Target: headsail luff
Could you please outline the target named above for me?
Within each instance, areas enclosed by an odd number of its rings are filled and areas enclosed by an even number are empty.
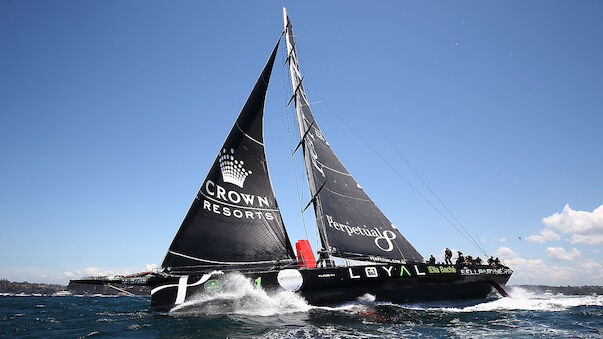
[[[335,256],[355,259],[392,262],[422,262],[423,258],[375,204],[342,164],[328,143],[316,122],[305,93],[300,72],[292,27],[285,8],[283,9],[290,75],[299,129],[302,139],[305,164],[311,193],[316,197],[314,204],[318,226],[323,247]]]
[[[270,180],[263,141],[263,118],[265,97],[280,38],[269,59],[192,204],[163,261],[162,268],[173,269],[193,269],[213,266],[270,265],[277,260],[293,261],[295,256],[283,223]]]

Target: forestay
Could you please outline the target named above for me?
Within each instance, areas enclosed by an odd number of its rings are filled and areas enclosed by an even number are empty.
[[[347,170],[333,151],[315,120],[307,99],[302,82],[293,32],[289,18],[284,9],[284,20],[286,35],[289,68],[298,124],[303,146],[304,159],[309,181],[310,191],[314,197],[314,207],[323,248],[338,257],[387,262],[422,262],[423,258],[376,205]]]
[[[263,141],[263,118],[265,97],[279,42],[275,47],[257,82],[244,106],[192,204],[165,257],[161,267],[169,270],[180,269],[194,269],[212,266],[255,266],[272,265],[277,261],[293,261],[295,257],[283,223],[271,183],[267,166]]]

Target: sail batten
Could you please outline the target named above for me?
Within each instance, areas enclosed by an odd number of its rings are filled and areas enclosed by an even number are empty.
[[[293,261],[295,256],[283,223],[266,164],[263,133],[263,120],[265,96],[279,43],[279,39],[254,87],[230,132],[191,206],[164,259],[162,267],[167,269],[198,268],[229,265],[269,265],[279,261]]]
[[[292,27],[284,8],[284,20],[288,53],[289,69],[298,124],[304,156],[304,160],[311,194],[314,198],[314,205],[316,218],[323,249],[335,256],[354,259],[390,262],[420,262],[424,259],[383,213],[348,171],[330,146],[316,121],[308,101],[302,81]]]

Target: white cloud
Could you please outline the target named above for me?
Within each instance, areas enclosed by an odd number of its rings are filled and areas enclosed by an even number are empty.
[[[561,236],[552,230],[547,228],[546,228],[542,230],[541,230],[539,234],[535,235],[531,235],[526,238],[527,241],[533,242],[544,243],[548,241],[552,241],[561,239]]]
[[[601,205],[591,212],[573,210],[567,203],[561,213],[555,213],[548,217],[542,219],[543,223],[550,228],[554,228],[564,233],[571,234],[571,243],[584,243],[590,245],[594,245],[603,243],[603,205]]]
[[[512,258],[519,257],[519,254],[511,249],[507,247],[499,247],[497,251],[494,253],[496,257],[497,256],[503,258]]]
[[[503,237],[499,239],[499,242],[504,243],[508,240],[507,239],[506,237]]]
[[[601,270],[602,266],[602,265],[598,263],[591,259],[591,260],[585,262],[579,265],[582,268],[586,270],[590,270],[592,271],[597,270]],[[602,271],[601,273],[603,273]]]
[[[511,268],[514,272],[509,284],[533,284],[556,285],[600,285],[603,280],[603,266],[593,260],[583,261],[570,266],[550,265],[541,259],[522,258],[517,252],[507,247],[501,247],[494,253],[501,258],[503,263]],[[575,251],[564,251],[571,255]]]
[[[574,234],[571,238],[571,243],[584,243],[588,245],[595,245],[602,244],[603,242],[603,234],[593,234],[589,235]]]
[[[578,249],[574,248],[570,251],[568,251],[561,247],[548,247],[546,250],[547,255],[554,260],[571,261],[575,260],[581,257],[581,253]]]
[[[147,271],[153,271],[153,270],[158,268],[159,267],[155,264],[146,264],[145,267]]]

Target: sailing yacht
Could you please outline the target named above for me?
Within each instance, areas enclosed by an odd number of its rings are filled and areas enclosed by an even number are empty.
[[[284,29],[246,102],[211,167],[169,248],[159,270],[130,276],[85,278],[71,281],[75,283],[151,285],[151,309],[157,311],[166,311],[202,294],[218,293],[233,281],[226,278],[233,272],[243,274],[254,286],[267,290],[285,290],[297,292],[312,304],[333,304],[352,301],[368,293],[377,300],[399,303],[411,301],[482,298],[496,290],[505,295],[503,287],[513,271],[503,266],[475,265],[426,264],[423,257],[379,208],[348,171],[329,144],[315,119],[307,98],[301,73],[292,26],[285,8],[283,8]],[[265,153],[263,128],[264,102],[277,51],[283,39],[286,45],[288,66],[293,94],[289,103],[294,103],[300,138],[296,151],[302,150],[311,196],[309,205],[313,206],[321,245],[317,261],[307,239],[298,241],[294,252],[284,224],[272,185]],[[333,258],[350,259],[363,264],[352,266],[336,266]]]

